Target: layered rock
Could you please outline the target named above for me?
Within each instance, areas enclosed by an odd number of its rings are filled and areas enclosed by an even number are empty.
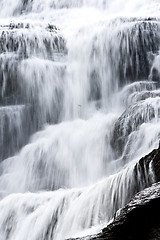
[[[0,161],[12,155],[22,147],[28,140],[31,134],[42,127],[43,123],[50,122],[54,123],[57,122],[62,108],[62,102],[63,94],[62,90],[63,86],[63,77],[65,73],[65,64],[61,62],[61,57],[66,55],[66,43],[59,30],[55,25],[49,24],[44,25],[24,22],[13,22],[0,25],[0,114],[1,112],[0,121],[0,148],[2,149],[0,152]],[[62,80],[60,83],[59,78]]]
[[[126,110],[119,118],[115,123],[114,128],[113,134],[112,143],[113,148],[117,155],[118,156],[124,155],[128,154],[129,151],[126,146],[128,143],[128,145],[135,140],[134,138],[140,129],[141,125],[145,123],[150,123],[154,120],[158,119],[160,115],[160,99],[158,96],[154,98],[148,98],[128,107]]]

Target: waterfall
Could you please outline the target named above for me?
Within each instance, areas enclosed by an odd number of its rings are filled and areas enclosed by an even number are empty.
[[[159,16],[160,6],[159,0],[126,1],[122,0],[19,0],[0,0],[1,5],[0,14],[0,182],[0,240],[62,240],[95,232],[108,224],[114,217],[117,211],[128,203],[135,194],[154,183],[155,179],[151,161],[147,170],[140,171],[139,160],[159,145],[160,133],[160,22]]]

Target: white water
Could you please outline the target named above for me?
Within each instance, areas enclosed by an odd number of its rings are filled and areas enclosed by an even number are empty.
[[[96,0],[32,0],[25,1],[0,0],[1,5],[0,14],[1,21],[0,32],[0,145],[0,157],[2,161],[0,165],[0,240],[63,240],[70,237],[91,233],[108,223],[113,217],[118,209],[124,206],[136,192],[148,186],[140,172],[135,180],[134,167],[138,160],[158,145],[160,134],[160,119],[159,58],[159,17],[160,4],[158,0],[131,1],[117,0],[112,1]],[[151,165],[148,173],[151,177],[150,181],[154,183],[154,178]],[[146,19],[154,17],[151,22]]]

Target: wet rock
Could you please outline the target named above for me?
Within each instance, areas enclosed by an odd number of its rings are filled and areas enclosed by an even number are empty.
[[[126,207],[121,210],[119,214],[114,220],[114,221],[105,228],[98,234],[93,236],[89,236],[82,238],[78,238],[76,239],[91,240],[119,240],[156,240],[160,239],[160,220],[159,216],[160,206],[160,183],[159,183],[152,186],[137,194],[130,202]]]
[[[21,59],[27,58],[30,56],[38,56],[40,55],[46,58],[46,57],[51,58],[51,54],[52,56],[56,52],[62,52],[64,53],[66,51],[65,42],[62,36],[61,36],[55,32],[56,30],[53,31],[53,27],[48,28],[48,31],[44,30],[38,32],[38,30],[32,29],[33,28],[27,29],[30,27],[23,28],[22,24],[13,24],[8,28],[10,29],[0,30],[0,53],[13,53],[18,54],[19,58]]]
[[[10,56],[1,55],[0,58],[0,105],[8,105],[19,104],[23,102],[23,97],[21,93],[19,82],[18,65],[19,61],[17,56],[13,55],[15,56],[8,55]]]
[[[146,240],[151,240],[160,239],[160,220],[159,216],[160,204],[160,183],[157,183],[137,194],[126,207],[121,210],[119,214],[109,226],[103,229],[101,233],[96,236],[87,239],[102,239],[111,240],[111,239],[118,240],[122,240],[120,239],[127,240],[139,240],[137,239]]]
[[[0,25],[0,115],[0,161],[16,153],[28,140],[30,135],[41,128],[44,123],[54,123],[58,121],[59,113],[61,108],[63,93],[59,89],[55,87],[53,96],[50,102],[51,107],[41,106],[43,102],[41,97],[46,95],[46,91],[42,93],[42,90],[47,88],[46,85],[45,77],[48,73],[50,77],[53,89],[54,88],[54,84],[51,80],[57,78],[63,78],[65,67],[60,65],[61,59],[66,53],[66,44],[64,38],[61,36],[60,31],[54,24],[41,25],[22,22],[12,22],[8,24]],[[29,68],[25,65],[26,61],[29,65]],[[40,65],[37,64],[42,61],[45,61]],[[29,86],[26,84],[33,80]],[[22,106],[23,110],[21,112],[21,107],[18,106]],[[28,73],[34,73],[29,76]],[[46,108],[47,108],[46,113],[44,114]],[[56,100],[54,102],[54,96]],[[52,87],[50,86],[47,90]]]
[[[126,31],[125,27],[124,26],[125,31],[122,30],[118,33],[118,37],[122,40],[120,42],[119,49],[121,57],[120,56],[121,62],[120,60],[119,67],[120,79],[121,85],[125,80],[125,82],[129,80],[133,81],[136,79],[144,79],[148,78],[150,71],[150,60],[151,62],[150,54],[158,51],[159,47],[158,48],[159,42],[159,32],[158,34],[159,28],[159,23],[160,22],[156,21],[140,20],[142,21],[133,21],[133,25]]]
[[[90,240],[88,239],[99,240],[105,239],[108,240],[154,240],[160,239],[160,220],[159,216],[160,206],[160,182],[159,184],[160,178],[160,148],[152,150],[153,151],[141,159],[135,166],[135,179],[137,179],[137,190],[143,182],[148,183],[149,188],[146,188],[135,195],[132,199],[125,207],[118,211],[113,220],[111,224],[110,224],[105,228],[98,234],[93,236],[87,236],[83,238],[78,238],[76,239]],[[159,182],[152,185],[152,181]],[[138,172],[141,173],[138,177]]]
[[[150,153],[144,157],[139,160],[135,166],[134,170],[135,174],[135,181],[137,182],[136,185],[139,186],[137,189],[137,193],[139,191],[141,183],[142,184],[145,183],[145,185],[143,186],[147,187],[152,185],[152,183],[159,182],[160,180],[160,148],[156,149],[155,149]]]
[[[66,44],[64,39],[61,35],[58,28],[52,24],[48,24],[44,29],[40,26],[31,26],[31,24],[21,22],[17,23],[12,22],[7,25],[0,25],[0,105],[15,104],[20,104],[24,103],[23,95],[20,84],[22,82],[19,69],[22,61],[25,59],[29,59],[35,57],[41,58],[48,59],[54,62],[66,54]]]
[[[150,64],[149,53],[158,51],[159,33],[158,35],[159,24],[155,22],[145,21],[141,21],[143,22],[137,22],[132,28],[127,31],[123,32],[123,31],[119,33],[119,37],[121,38],[120,49],[121,58],[122,62],[120,62],[119,69],[121,82],[129,80],[140,79],[146,79],[148,76],[150,72]],[[126,47],[125,53],[124,51],[124,47]],[[127,59],[124,57],[128,55]]]
[[[148,79],[153,62],[155,57],[159,50],[159,38],[160,40],[159,31],[160,25],[159,20],[151,19],[131,19],[119,18],[111,22],[107,27],[112,33],[109,38],[106,28],[104,27],[102,31],[99,35],[95,37],[93,44],[91,58],[93,68],[93,72],[91,75],[91,79],[96,75],[101,83],[101,75],[103,75],[96,67],[98,61],[99,63],[103,57],[103,71],[107,72],[108,76],[111,80],[109,84],[110,84],[110,88],[115,88],[118,80],[118,86],[124,86],[126,83],[135,81],[135,79],[141,80]],[[155,77],[151,75],[151,79],[156,81]],[[101,45],[98,43],[101,42]]]
[[[20,148],[28,142],[31,133],[32,133],[37,129],[35,123],[34,115],[32,114],[32,110],[28,106],[22,105],[9,105],[11,106],[6,106],[0,107],[0,162],[8,157],[14,155],[18,150],[19,152]]]
[[[56,31],[59,29],[54,25],[52,24],[48,24],[47,28],[45,28],[51,32],[54,31]]]
[[[125,156],[129,150],[127,149],[126,145],[135,140],[134,138],[136,131],[138,131],[142,125],[143,123],[147,123],[152,121],[152,120],[160,117],[160,112],[159,97],[156,96],[155,98],[148,98],[144,100],[140,101],[132,106],[129,106],[125,111],[119,118],[115,123],[113,132],[113,136],[111,142],[111,144],[115,152],[117,158],[123,154]],[[124,151],[123,153],[124,149],[125,147],[125,153]]]
[[[157,85],[159,85],[155,82],[151,81],[146,80],[148,81],[141,81],[132,83],[128,85],[127,85],[123,88],[122,89],[119,94],[121,100],[120,100],[122,105],[126,108],[130,107],[130,106],[135,104],[142,100],[144,100],[148,98],[153,98],[159,96],[160,96],[160,91],[157,90]]]

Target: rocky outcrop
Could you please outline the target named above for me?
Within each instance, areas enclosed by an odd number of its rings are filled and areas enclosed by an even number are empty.
[[[142,125],[142,124],[151,122],[154,119],[158,119],[160,115],[160,105],[159,96],[154,97],[156,98],[150,98],[150,97],[144,100],[139,101],[139,102],[128,107],[125,111],[118,119],[115,123],[113,133],[113,137],[111,141],[111,144],[115,152],[117,158],[118,157],[122,155],[125,156],[130,153],[129,152],[129,146],[133,140],[134,142],[135,140],[135,135]]]
[[[82,238],[76,238],[78,239],[89,240],[87,239],[98,240],[103,240],[101,239],[110,240],[154,240],[160,239],[160,219],[159,215],[160,205],[160,170],[160,148],[152,150],[153,151],[141,159],[135,166],[135,179],[137,179],[137,191],[140,186],[143,182],[150,187],[143,190],[134,196],[130,202],[122,209],[118,211],[112,223],[105,228],[98,234],[93,236],[89,236]],[[157,182],[151,186],[152,182]]]
[[[146,79],[148,77],[150,69],[150,62],[151,58],[149,53],[153,53],[157,51],[158,49],[159,35],[158,33],[159,25],[158,21],[145,21],[141,20],[134,23],[133,23],[132,27],[126,31],[120,31],[118,35],[119,36],[121,40],[119,48],[122,57],[120,62],[119,65],[119,70],[121,82],[128,80],[142,79]],[[125,46],[125,50],[124,52],[124,48]]]
[[[23,87],[22,85],[24,74],[22,75],[20,70],[21,64],[25,59],[32,61],[33,58],[47,59],[52,62],[56,62],[58,57],[66,54],[66,44],[64,39],[61,35],[59,29],[55,25],[51,24],[47,24],[43,27],[37,25],[33,26],[32,24],[20,22],[18,23],[11,22],[11,23],[4,25],[0,25],[0,105],[16,104],[20,104],[26,102],[26,99],[24,99],[24,92],[22,92]]]
[[[160,207],[160,183],[157,183],[137,194],[126,207],[121,210],[120,213],[108,227],[104,228],[101,233],[96,236],[91,237],[87,239],[99,240],[102,239],[110,240],[114,239],[115,240],[135,240],[142,239],[149,240],[160,239],[160,219],[159,215]]]
[[[157,183],[137,194],[130,202],[126,207],[122,209],[117,217],[115,217],[114,221],[105,228],[99,234],[92,236],[88,236],[80,239],[87,240],[103,240],[101,239],[110,240],[156,240],[160,239],[160,219],[159,215],[160,207],[160,183]]]
[[[104,71],[108,71],[108,65],[109,69],[108,76],[112,78],[112,82],[110,84],[114,85],[115,79],[118,79],[118,85],[123,87],[126,83],[135,81],[135,79],[142,80],[148,79],[150,72],[151,67],[155,57],[158,53],[159,47],[159,20],[153,19],[132,19],[118,18],[112,21],[107,28],[107,30],[104,28],[102,32],[95,37],[93,44],[93,49],[91,57],[93,71],[91,75],[91,79],[97,78],[101,79],[101,74],[98,70],[97,66],[97,62],[100,62],[102,56],[104,60],[103,64],[104,66]],[[101,49],[98,44],[103,38],[106,43],[108,40],[107,47]],[[157,75],[153,74],[150,76],[152,80],[159,80]],[[107,33],[108,29],[113,33],[108,37]]]
[[[65,41],[59,30],[55,25],[51,24],[42,25],[25,22],[10,22],[5,24],[0,24],[0,150],[0,161],[14,154],[26,143],[28,142],[29,136],[39,129],[44,123],[49,122],[54,123],[58,121],[59,113],[61,109],[63,93],[61,89],[63,88],[63,84],[59,84],[59,89],[55,83],[59,78],[63,79],[65,68],[65,64],[61,63],[61,57],[67,53]],[[49,89],[52,89],[49,99],[48,96]],[[42,103],[48,103],[48,105]],[[46,96],[43,100],[42,98]]]
[[[5,53],[14,53],[18,55],[21,59],[27,58],[31,56],[39,56],[47,58],[53,58],[53,54],[59,52],[65,52],[66,50],[65,42],[58,29],[55,25],[49,24],[39,30],[38,26],[35,26],[35,27],[30,24],[26,23],[11,23],[7,25],[1,25],[0,28],[0,54]]]

